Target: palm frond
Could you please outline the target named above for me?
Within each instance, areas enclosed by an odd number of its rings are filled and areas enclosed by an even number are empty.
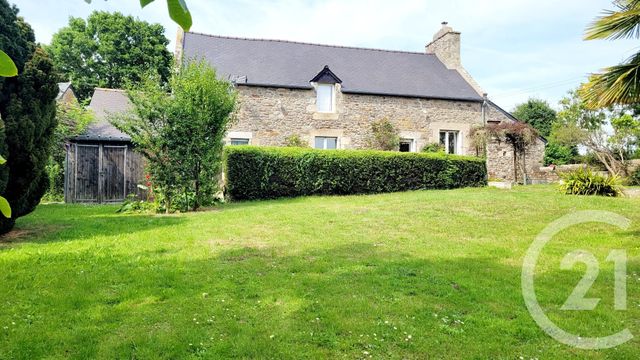
[[[640,38],[640,0],[617,1],[618,11],[614,11],[610,10],[604,11],[602,16],[598,18],[587,27],[585,34],[585,40],[604,39],[614,40],[624,38]]]
[[[590,80],[580,88],[580,95],[583,99],[588,107],[593,109],[607,107],[618,104],[620,105],[638,103],[640,102],[640,53],[637,53],[621,64],[604,69],[602,73],[598,73],[591,76]]]

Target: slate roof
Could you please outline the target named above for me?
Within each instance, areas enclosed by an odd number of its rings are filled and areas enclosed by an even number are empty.
[[[309,81],[327,65],[342,81],[342,92],[349,93],[479,101],[483,98],[470,86],[456,70],[449,70],[435,55],[423,53],[322,45],[276,40],[252,39],[217,36],[188,32],[184,34],[183,53],[184,58],[203,58],[216,68],[221,77],[234,80],[240,79],[238,85],[271,86],[290,88],[311,89]]]
[[[100,141],[130,141],[131,138],[113,126],[108,119],[110,115],[128,111],[132,108],[125,91],[112,89],[96,88],[90,102],[89,107],[94,113],[95,119],[87,128],[84,133],[74,138],[75,140]]]

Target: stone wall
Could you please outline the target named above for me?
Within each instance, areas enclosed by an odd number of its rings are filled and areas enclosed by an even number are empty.
[[[476,155],[467,137],[472,126],[479,126],[483,123],[480,102],[456,101],[352,94],[336,93],[336,113],[317,113],[315,107],[315,90],[308,90],[239,86],[239,108],[236,122],[230,130],[228,137],[232,139],[236,135],[251,136],[251,144],[280,146],[285,145],[285,139],[291,135],[298,135],[313,145],[314,136],[339,136],[339,149],[359,149],[366,148],[371,135],[371,122],[386,118],[395,125],[400,132],[401,137],[415,140],[415,149],[420,150],[425,144],[439,141],[439,130],[447,130],[460,131],[462,140],[460,147],[463,154]]]
[[[292,135],[298,135],[312,147],[315,136],[329,136],[338,138],[338,149],[362,149],[367,147],[371,134],[371,123],[377,120],[387,118],[399,130],[401,138],[413,140],[413,151],[419,151],[428,143],[439,142],[439,131],[444,130],[459,131],[460,137],[459,153],[467,155],[480,155],[472,145],[469,135],[472,128],[483,124],[482,106],[480,102],[427,99],[342,93],[339,84],[336,84],[336,111],[332,113],[320,113],[316,111],[316,97],[315,90],[244,86],[238,86],[239,104],[235,122],[227,135],[227,140],[234,138],[250,139],[250,144],[257,145],[282,146],[286,145],[286,138]],[[513,180],[513,152],[506,143],[489,144],[487,157],[488,169],[491,177]],[[531,178],[535,178],[542,164],[544,144],[541,140],[527,153],[527,175]],[[496,108],[489,107],[485,112],[486,121],[514,121]]]

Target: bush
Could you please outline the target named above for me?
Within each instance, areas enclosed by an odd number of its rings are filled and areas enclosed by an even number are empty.
[[[444,145],[441,144],[436,142],[437,143],[428,143],[424,145],[421,151],[427,153],[445,153]]]
[[[285,143],[287,147],[297,147],[308,148],[309,144],[298,135],[296,133],[285,138]]]
[[[565,194],[576,195],[594,195],[615,197],[621,195],[622,190],[619,177],[615,176],[605,176],[595,173],[590,168],[582,169],[582,168],[575,171],[565,173],[560,175],[565,182],[561,185],[561,189]]]
[[[564,165],[574,163],[577,156],[579,155],[577,147],[566,146],[552,142],[549,142],[546,147],[543,161],[545,166],[554,165]]]
[[[640,186],[640,167],[639,167],[634,171],[632,172],[627,180],[628,184],[631,186]]]
[[[243,147],[226,147],[226,160],[227,194],[233,199],[239,200],[277,198],[319,194],[363,194],[425,189],[442,189],[486,185],[486,167],[484,161],[477,158],[438,154],[405,153],[363,150],[321,150],[290,148],[278,148],[243,146]]]
[[[400,143],[400,138],[398,134],[398,130],[396,128],[387,118],[385,118],[375,121],[371,125],[371,137],[369,141],[369,147],[376,150],[393,151],[398,151]]]

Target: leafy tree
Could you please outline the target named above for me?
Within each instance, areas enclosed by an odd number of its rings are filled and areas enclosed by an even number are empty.
[[[513,112],[513,115],[520,120],[532,125],[542,136],[549,136],[553,125],[556,119],[556,113],[549,105],[546,101],[532,98],[525,103],[518,105]]]
[[[622,108],[606,110],[592,110],[585,102],[578,91],[571,91],[569,95],[561,100],[560,104],[562,108],[558,115],[558,121],[553,130],[550,140],[566,146],[583,146],[593,153],[611,174],[623,176],[627,175],[627,154],[635,149],[640,133],[638,120],[632,116],[632,111],[626,108]],[[612,129],[613,133],[607,130],[607,125]]]
[[[388,151],[397,151],[400,143],[400,139],[397,128],[386,118],[374,121],[371,125],[371,136],[369,140],[369,146],[374,149]]]
[[[588,83],[584,84],[580,90],[582,96],[585,100],[585,104],[591,108],[603,108],[615,105],[640,103],[640,51],[636,53],[620,64],[606,68],[602,72],[592,75]],[[603,15],[590,24],[586,31],[585,40],[609,39],[640,38],[640,0],[618,0],[613,2],[618,10],[606,10]]]
[[[216,77],[215,70],[203,62],[190,62],[172,76],[170,82],[171,94],[154,80],[146,81],[140,86],[128,92],[135,112],[130,115],[118,116],[112,119],[114,125],[129,135],[147,159],[152,182],[162,194],[166,211],[171,209],[173,200],[179,196],[183,199],[194,199],[188,206],[194,211],[202,204],[210,201],[218,190],[218,184],[222,166],[222,156],[223,140],[235,108],[236,95],[231,84]]]
[[[563,165],[573,163],[575,159],[579,156],[579,154],[577,146],[567,146],[553,142],[549,142],[546,146],[543,161],[545,165]]]
[[[164,34],[164,28],[159,24],[150,24],[122,14],[97,11],[91,14],[86,21],[80,18],[70,18],[69,25],[61,29],[53,36],[51,44],[48,48],[63,79],[73,82],[78,97],[82,100],[89,98],[95,87],[124,88],[130,83],[138,83],[149,73],[154,72],[163,83],[169,79],[172,62],[172,54],[166,49],[169,41]]]
[[[0,10],[3,20],[0,26],[0,46],[14,61],[19,73],[16,77],[0,79],[0,113],[3,123],[1,127],[4,133],[0,135],[0,154],[7,155],[7,164],[0,178],[0,189],[11,205],[13,212],[11,219],[0,219],[0,232],[6,232],[12,228],[16,218],[30,213],[39,202],[47,187],[47,177],[45,171],[45,166],[49,156],[51,137],[56,124],[55,113],[55,99],[58,91],[52,62],[46,52],[36,46],[33,32],[30,26],[17,16],[18,11],[15,6],[11,6],[4,0],[0,0]]]
[[[56,107],[57,126],[54,131],[52,142],[51,155],[48,161],[46,168],[49,180],[49,187],[45,197],[49,200],[58,200],[62,197],[64,189],[64,163],[66,155],[66,150],[65,145],[67,139],[81,134],[94,119],[93,112],[77,102],[57,102]]]

